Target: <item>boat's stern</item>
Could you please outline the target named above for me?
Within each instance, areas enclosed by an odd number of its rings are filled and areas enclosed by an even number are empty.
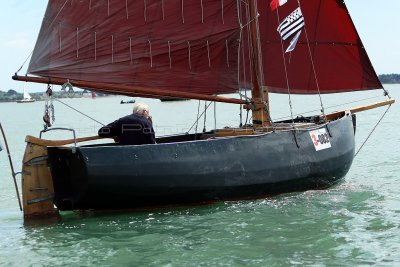
[[[58,211],[54,206],[54,190],[52,176],[48,164],[48,156],[47,147],[39,142],[40,139],[31,136],[27,136],[25,140],[27,143],[23,160],[22,173],[22,187],[23,207],[24,217],[37,217],[53,215],[57,215]]]

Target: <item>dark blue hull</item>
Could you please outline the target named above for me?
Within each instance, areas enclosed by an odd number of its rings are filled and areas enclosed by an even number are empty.
[[[355,148],[352,116],[348,114],[342,118],[314,128],[291,131],[278,131],[259,135],[228,137],[203,140],[182,141],[186,138],[190,140],[193,136],[183,136],[181,142],[163,143],[152,145],[130,146],[100,145],[78,147],[75,154],[71,148],[59,147],[48,147],[50,164],[53,178],[55,194],[54,203],[61,210],[84,209],[117,209],[182,204],[190,204],[231,199],[254,198],[287,192],[326,188],[336,183],[346,175],[353,161]],[[330,148],[316,151],[309,132],[317,128],[326,128],[330,136]],[[166,138],[160,142],[169,142]]]

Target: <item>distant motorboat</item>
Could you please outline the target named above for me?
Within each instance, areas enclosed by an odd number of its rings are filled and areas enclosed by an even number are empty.
[[[133,100],[129,100],[127,101],[121,100],[120,104],[128,104],[135,103],[135,100],[131,99]]]
[[[162,97],[164,98],[160,98],[161,103],[162,102],[177,101],[182,101],[191,100],[187,98],[168,97]]]
[[[35,102],[35,99],[32,98],[29,93],[25,91],[25,90],[24,88],[23,95],[23,99],[15,101],[18,103],[30,103]]]

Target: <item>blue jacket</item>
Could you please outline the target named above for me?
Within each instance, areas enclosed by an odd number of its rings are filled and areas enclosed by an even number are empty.
[[[99,129],[98,134],[99,136],[110,137],[117,137],[120,144],[125,145],[155,144],[155,137],[154,130],[150,121],[144,117],[136,114],[130,114],[115,121]]]

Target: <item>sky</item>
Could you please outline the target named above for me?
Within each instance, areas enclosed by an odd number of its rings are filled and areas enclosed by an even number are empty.
[[[0,17],[0,91],[7,91],[13,89],[22,92],[24,88],[31,92],[41,92],[46,90],[45,85],[17,82],[11,79],[12,75],[20,68],[33,50],[40,27],[41,23],[48,1],[42,0],[3,0],[1,7],[3,11]],[[400,0],[345,0],[347,6],[361,38],[377,73],[379,74],[400,73],[400,21],[399,23]],[[29,61],[27,61],[19,74],[24,75]]]

